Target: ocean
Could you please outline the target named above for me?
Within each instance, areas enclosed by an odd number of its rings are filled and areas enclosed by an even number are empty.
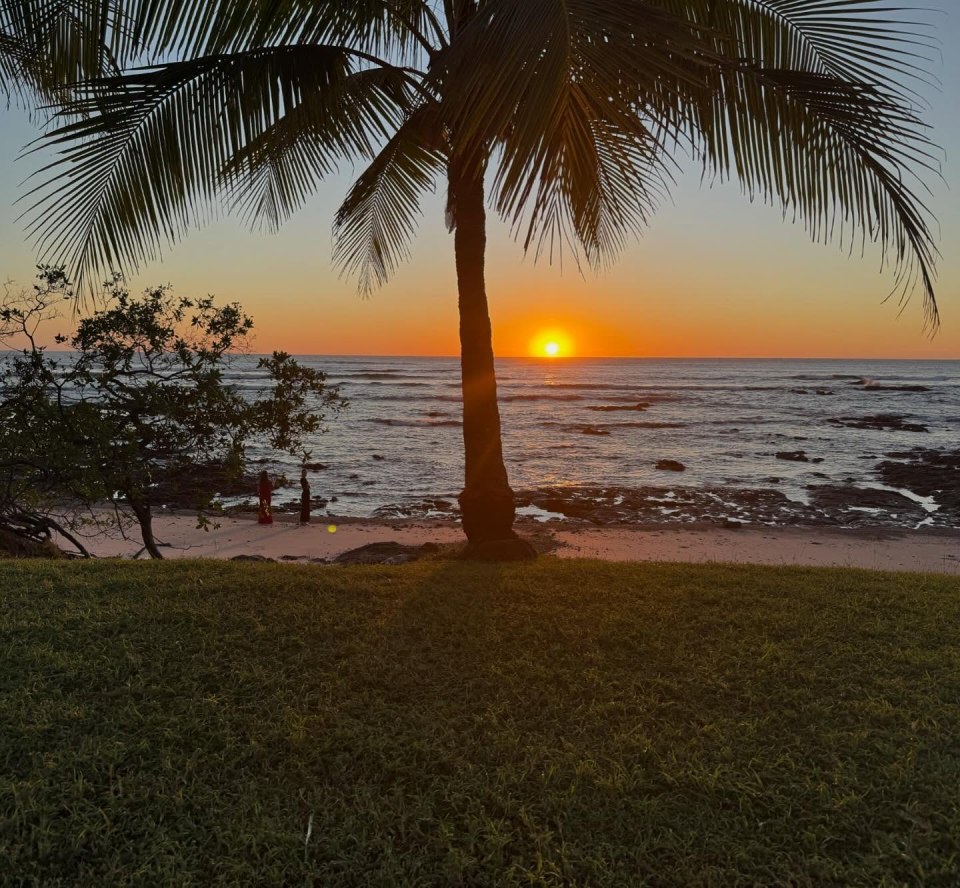
[[[519,494],[520,514],[539,519],[581,517],[599,524],[617,520],[688,521],[709,518],[784,523],[818,523],[958,526],[953,501],[958,467],[949,461],[960,446],[960,361],[597,359],[499,359],[497,365],[505,458],[512,486]],[[303,363],[321,369],[351,404],[308,444],[312,492],[327,503],[319,509],[343,517],[452,515],[462,482],[462,434],[458,358],[298,356]],[[253,467],[297,480],[300,463],[255,446],[249,450]],[[227,381],[252,394],[263,386],[254,356],[235,359]],[[945,493],[937,489],[937,459],[945,459]],[[683,465],[683,472],[656,467],[665,459]],[[918,471],[890,471],[891,461]],[[300,493],[296,485],[288,490],[290,501]]]

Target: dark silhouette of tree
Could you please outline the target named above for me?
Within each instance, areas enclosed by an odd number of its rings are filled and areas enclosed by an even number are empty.
[[[48,140],[60,153],[33,197],[31,230],[42,250],[83,275],[138,266],[225,203],[258,224],[275,229],[343,162],[366,163],[335,218],[335,259],[366,293],[383,284],[408,253],[423,193],[440,181],[447,187],[447,222],[453,233],[459,296],[466,471],[461,503],[465,533],[472,544],[513,538],[514,505],[503,458],[484,270],[487,209],[506,220],[527,251],[553,259],[565,250],[591,266],[607,262],[647,223],[671,185],[675,155],[693,154],[709,175],[739,178],[747,194],[778,203],[818,240],[862,238],[879,242],[896,267],[902,300],[920,285],[930,326],[938,324],[933,278],[936,250],[918,176],[934,167],[913,91],[928,45],[923,29],[881,0],[232,0],[90,0],[75,39],[43,75],[60,83],[65,71],[94,70],[105,58],[87,47],[83,34],[102,33],[117,74],[86,79],[63,100],[65,118]],[[49,0],[0,0],[0,9],[46,7]],[[100,31],[90,25],[101,6],[107,23]]]
[[[55,531],[67,538],[83,553],[82,545],[55,516],[112,502],[120,513],[129,510],[138,524],[146,551],[154,558],[162,557],[151,523],[156,505],[169,502],[204,511],[216,493],[244,478],[246,444],[254,438],[276,450],[302,456],[305,438],[322,430],[324,419],[345,406],[336,389],[326,386],[323,372],[299,364],[283,352],[258,360],[262,392],[245,395],[223,379],[233,351],[243,347],[254,324],[235,303],[217,306],[212,298],[187,299],[161,286],[132,297],[118,276],[110,280],[100,300],[102,307],[80,319],[73,335],[57,337],[71,351],[50,353],[38,340],[37,329],[58,317],[57,308],[74,297],[62,270],[46,268],[32,291],[0,299],[0,346],[21,346],[0,358],[0,529],[40,541]]]

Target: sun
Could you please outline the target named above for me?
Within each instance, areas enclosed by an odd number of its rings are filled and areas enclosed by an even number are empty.
[[[556,327],[541,329],[529,342],[529,356],[539,358],[566,358],[571,357],[576,353],[574,342],[566,330]]]

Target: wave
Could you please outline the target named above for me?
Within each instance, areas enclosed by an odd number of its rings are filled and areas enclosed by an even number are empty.
[[[450,427],[461,427],[463,423],[459,420],[450,419],[442,420],[408,420],[378,417],[366,419],[365,422],[394,427],[427,428]]]
[[[499,396],[499,400],[503,402],[526,402],[549,401],[560,401],[567,402],[584,400],[583,396],[572,394],[508,394]]]
[[[329,371],[328,375],[340,379],[354,379],[387,380],[393,382],[404,379],[423,378],[418,375],[405,373],[397,370],[387,370],[363,372],[335,371]]]
[[[543,421],[540,426],[556,428],[566,432],[593,434],[608,434],[611,429],[644,429],[651,430],[688,428],[687,423],[671,422],[645,421],[606,423],[574,424],[554,421]]]
[[[380,381],[370,381],[358,383],[347,380],[348,384],[361,388],[387,387],[391,388],[408,387],[460,387],[455,383],[442,383],[423,381],[406,381],[392,380],[388,382]]]
[[[862,374],[851,374],[834,373],[830,374],[793,374],[789,378],[797,380],[804,380],[813,381],[818,380],[822,381],[829,380],[861,380]]]
[[[674,429],[687,428],[687,423],[669,422],[660,422],[652,421],[648,422],[640,421],[635,422],[608,423],[599,425],[600,428],[629,428],[652,429]]]

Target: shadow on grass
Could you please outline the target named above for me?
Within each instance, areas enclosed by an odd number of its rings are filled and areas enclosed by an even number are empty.
[[[956,580],[837,571],[544,561],[534,565],[479,565],[437,560],[397,569],[210,565],[91,565],[29,570],[8,584],[2,643],[8,654],[2,711],[6,810],[0,842],[25,881],[122,884],[148,872],[153,882],[342,885],[470,885],[951,884],[960,819],[952,793],[959,777],[960,597]]]

